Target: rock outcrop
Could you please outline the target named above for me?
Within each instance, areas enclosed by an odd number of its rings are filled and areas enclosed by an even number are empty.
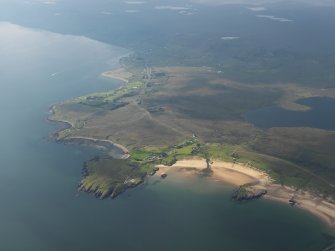
[[[246,185],[243,185],[241,186],[233,192],[232,197],[233,200],[240,201],[247,201],[260,198],[267,193],[267,190],[263,189],[259,189],[254,187],[250,187]]]

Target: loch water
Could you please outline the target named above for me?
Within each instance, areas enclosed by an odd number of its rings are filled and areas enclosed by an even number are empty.
[[[323,234],[330,230],[320,220],[304,211],[274,202],[260,200],[248,203],[236,204],[230,200],[231,186],[213,182],[197,177],[183,177],[173,173],[166,179],[152,178],[138,188],[128,191],[114,200],[99,200],[88,194],[77,193],[76,188],[81,178],[82,163],[97,154],[91,149],[79,146],[58,144],[48,137],[59,126],[47,121],[49,106],[75,96],[116,87],[121,83],[100,78],[99,74],[105,70],[118,67],[118,59],[129,52],[125,49],[108,45],[83,37],[57,34],[39,30],[34,30],[8,23],[0,23],[0,110],[1,114],[0,135],[0,250],[7,251],[23,250],[27,251],[144,250],[265,250],[297,250],[312,251],[321,250],[327,244]]]
[[[327,130],[335,130],[335,118],[333,114],[335,110],[335,99],[328,97],[313,97],[297,100],[296,102],[308,108],[304,111],[294,111],[275,106],[267,107],[262,108],[245,113],[244,118],[248,121],[252,123],[256,126],[261,128],[282,127],[309,127],[322,129]]]

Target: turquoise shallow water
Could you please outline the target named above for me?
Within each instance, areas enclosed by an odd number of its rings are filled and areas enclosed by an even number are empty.
[[[120,83],[100,79],[98,74],[107,69],[116,67],[119,57],[129,52],[125,49],[109,46],[83,37],[67,36],[24,28],[6,23],[0,23],[0,30],[0,62],[0,110],[1,114],[0,135],[0,249],[5,251],[20,250],[185,250],[319,250],[327,243],[322,235],[329,230],[318,219],[300,210],[268,201],[256,201],[246,204],[236,204],[230,201],[231,187],[198,178],[185,178],[172,174],[164,181],[153,178],[140,187],[126,193],[115,200],[98,200],[89,195],[76,193],[76,187],[81,177],[81,168],[84,161],[94,156],[94,152],[90,149],[72,145],[57,144],[49,139],[50,133],[56,130],[57,126],[46,121],[49,105],[85,93],[115,87]]]

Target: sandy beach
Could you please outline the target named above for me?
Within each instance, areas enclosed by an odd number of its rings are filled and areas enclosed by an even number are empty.
[[[126,78],[122,77],[122,73],[124,72],[124,69],[122,68],[118,69],[104,72],[101,74],[101,76],[106,78],[110,78],[122,81],[126,83],[128,83],[128,80]]]
[[[211,169],[213,172],[210,178],[219,181],[224,181],[232,184],[238,186],[248,183],[260,183],[265,185],[271,182],[270,177],[264,173],[246,166],[243,164],[226,162],[222,161],[213,161],[211,164]],[[177,161],[174,165],[170,167],[162,165],[157,165],[160,169],[158,174],[166,173],[172,170],[183,171],[190,174],[198,173],[198,172],[207,168],[207,165],[205,159],[189,159]]]
[[[297,191],[293,188],[276,184],[272,184],[266,187],[268,193],[265,198],[278,201],[280,202],[287,203],[289,199],[293,196],[297,202],[296,206],[305,210],[319,217],[333,228],[335,228],[335,204],[331,203],[320,197],[314,195],[309,192],[305,191]]]
[[[264,198],[273,200],[288,204],[293,195],[296,202],[297,202],[295,206],[305,210],[317,216],[328,224],[333,228],[335,228],[335,205],[322,198],[305,191],[297,191],[293,188],[279,185],[274,183],[270,176],[263,172],[240,163],[234,163],[222,161],[212,161],[211,166],[212,173],[208,178],[216,181],[220,181],[229,183],[233,185],[238,186],[249,183],[252,183],[255,187],[268,190]],[[187,175],[191,175],[196,174],[207,168],[207,165],[205,159],[188,159],[178,161],[172,166],[157,165],[160,168],[156,175],[167,174],[172,171],[177,171]]]

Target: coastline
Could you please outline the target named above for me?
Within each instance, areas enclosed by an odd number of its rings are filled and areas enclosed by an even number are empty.
[[[66,129],[68,129],[74,126],[73,125],[70,121],[63,120],[59,120],[51,118],[51,116],[55,115],[56,111],[55,113],[55,106],[57,105],[53,104],[51,106],[50,104],[49,111],[49,116],[47,118],[48,121],[53,122],[65,124],[67,125],[67,128]],[[64,129],[60,129],[63,130],[64,130]]]
[[[293,196],[296,203],[294,206],[315,215],[333,229],[335,229],[335,204],[331,203],[325,199],[306,191],[298,191],[293,188],[279,185],[274,183],[270,176],[264,172],[240,163],[233,163],[224,161],[214,160],[211,164],[211,175],[207,176],[214,181],[216,181],[229,183],[235,186],[240,186],[246,184],[252,184],[252,186],[258,189],[267,189],[267,194],[263,196],[266,199],[275,201],[289,205],[289,201]],[[190,159],[177,161],[173,166],[156,165],[161,169],[157,173],[157,175],[161,175],[164,173],[168,174],[172,170],[192,175],[193,174],[198,174],[207,168],[205,159],[201,159]]]
[[[335,227],[335,204],[331,203],[324,199],[316,195],[311,194],[310,192],[304,191],[297,191],[293,188],[276,184],[272,184],[267,187],[268,194],[266,194],[264,198],[267,199],[283,203],[288,203],[288,201],[294,194],[294,198],[297,202],[294,206],[309,212],[318,217],[330,226],[334,231]]]
[[[106,78],[110,78],[122,81],[122,82],[126,83],[130,82],[127,79],[120,76],[115,75],[122,72],[124,72],[124,69],[123,68],[119,68],[115,70],[106,71],[102,73],[101,72],[101,76]]]
[[[69,140],[69,141],[73,140],[84,141],[92,141],[93,144],[98,145],[99,145],[99,142],[111,144],[112,146],[117,148],[121,150],[123,153],[124,154],[117,159],[128,159],[130,155],[129,152],[129,150],[124,146],[120,144],[114,143],[113,141],[105,139],[90,138],[90,137],[77,136],[75,137],[69,137],[64,140]]]
[[[230,183],[235,186],[241,186],[246,184],[250,184],[257,189],[264,189],[268,192],[263,198],[276,201],[283,203],[289,204],[289,200],[294,197],[296,207],[303,209],[319,217],[331,227],[335,229],[335,204],[330,203],[325,199],[305,191],[297,191],[293,188],[282,186],[275,184],[268,174],[259,170],[240,163],[235,163],[217,160],[211,162],[210,172],[204,172],[207,167],[206,159],[188,159],[180,160],[171,166],[157,165],[160,169],[156,175],[161,175],[168,172],[172,169],[180,171],[189,174],[204,174],[209,178],[215,181]],[[70,141],[74,141],[91,144],[95,146],[99,146],[99,141],[103,145],[107,143],[119,149],[123,153],[119,159],[126,159],[130,156],[127,148],[110,140],[81,136],[68,137],[64,139],[58,139],[57,134],[61,131],[75,127],[70,121],[56,119],[51,117],[55,112],[56,105],[51,105],[49,110],[51,114],[48,119],[50,121],[62,123],[66,125],[53,135],[57,140],[62,142]],[[126,84],[129,82],[125,77],[126,71],[122,68],[104,72],[100,76],[120,80]]]
[[[90,141],[95,145],[99,146],[98,142],[102,142],[107,143],[119,149],[119,150],[124,153],[118,158],[121,159],[126,159],[130,157],[129,151],[126,147],[120,144],[114,143],[113,141],[105,139],[101,139],[88,137],[76,136],[78,137],[68,137],[65,139],[58,139],[58,133],[64,130],[73,128],[73,124],[71,122],[64,120],[59,120],[51,118],[51,116],[55,114],[55,105],[51,105],[49,108],[49,114],[50,114],[47,119],[47,120],[54,123],[59,123],[63,125],[59,130],[53,133],[52,132],[52,136],[56,141],[63,142],[69,142],[75,140],[80,142],[81,141]]]

